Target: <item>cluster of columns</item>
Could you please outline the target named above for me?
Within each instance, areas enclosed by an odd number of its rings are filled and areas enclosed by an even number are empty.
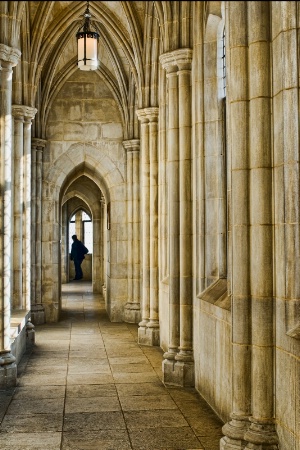
[[[0,178],[1,184],[0,244],[1,256],[0,263],[2,275],[0,279],[1,298],[0,311],[0,386],[13,386],[16,382],[17,371],[14,357],[11,352],[11,345],[10,326],[12,309],[23,310],[25,315],[30,310],[31,292],[31,250],[30,245],[31,215],[31,124],[37,109],[28,106],[20,105],[12,105],[12,79],[13,69],[18,63],[20,56],[20,50],[0,44],[0,89],[1,135],[0,139],[1,151],[1,167]]]
[[[128,301],[125,307],[125,321],[131,323],[138,323],[140,319],[140,238],[139,240],[140,231],[139,227],[140,223],[139,196],[139,171],[140,169],[139,164],[140,142],[138,139],[125,141],[124,140],[123,145],[126,151],[127,159],[127,209],[128,231]]]
[[[136,112],[141,124],[141,201],[142,230],[141,233],[143,245],[142,252],[142,302],[141,321],[139,325],[138,335],[139,343],[146,345],[158,346],[160,344],[159,325],[159,284],[158,261],[158,123],[159,109],[155,107],[141,109]]]
[[[233,235],[232,276],[232,358],[233,362],[232,393],[232,408],[231,421],[223,427],[224,437],[221,441],[221,450],[253,449],[262,450],[274,450],[278,448],[278,438],[275,431],[274,417],[273,342],[274,337],[273,322],[272,225],[272,163],[270,61],[270,7],[268,2],[228,2],[228,24],[230,39],[230,61],[233,87],[230,91],[230,121],[232,130],[238,130],[238,139],[232,139],[232,231]],[[242,25],[236,34],[237,19]]]
[[[167,140],[168,206],[168,239],[169,273],[169,336],[168,351],[164,354],[163,371],[164,383],[169,384],[175,384],[185,386],[194,386],[193,335],[192,296],[192,204],[191,193],[192,189],[191,170],[191,74],[192,50],[187,48],[166,53],[160,56],[160,62],[165,70],[168,82],[167,103]]]

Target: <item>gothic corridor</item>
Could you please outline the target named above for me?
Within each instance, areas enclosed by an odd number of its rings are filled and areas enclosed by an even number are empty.
[[[0,1],[0,449],[110,449],[300,450],[300,1],[76,1]]]
[[[31,348],[22,360],[17,387],[0,393],[0,450],[78,450],[173,449],[218,450],[222,423],[193,388],[165,387],[162,382],[162,352],[159,347],[140,346],[137,342],[137,324],[111,323],[106,313],[103,298],[92,293],[91,282],[78,283],[74,282],[63,286],[62,320],[55,324],[48,324],[38,327],[35,346]]]

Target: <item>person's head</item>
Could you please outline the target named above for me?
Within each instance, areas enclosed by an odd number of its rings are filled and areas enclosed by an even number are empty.
[[[77,239],[77,235],[73,235],[72,237],[73,241],[76,241]]]

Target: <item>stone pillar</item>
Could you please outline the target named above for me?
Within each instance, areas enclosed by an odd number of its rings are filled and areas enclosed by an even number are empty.
[[[270,2],[248,2],[248,35],[249,57],[248,69],[249,77],[249,131],[250,191],[250,229],[251,273],[250,277],[251,299],[252,337],[252,414],[250,418],[251,424],[243,439],[248,443],[245,448],[250,450],[273,450],[278,449],[278,438],[275,430],[274,417],[274,374],[273,367],[274,363],[273,294],[273,238],[272,215],[272,140],[271,81],[270,42],[271,37],[270,16]]]
[[[35,296],[35,290],[36,276],[35,272],[36,266],[36,257],[35,253],[36,243],[36,204],[37,200],[36,195],[36,163],[37,151],[35,145],[31,144],[31,295],[30,293],[31,301],[31,305],[36,303]]]
[[[247,1],[239,2],[227,2],[227,27],[226,36],[229,36],[230,64],[230,71],[228,75],[228,102],[231,128],[234,132],[230,139],[232,160],[231,158],[232,218],[232,359],[233,363],[232,372],[232,406],[231,421],[224,425],[223,430],[225,436],[221,441],[221,450],[233,450],[244,449],[245,445],[244,436],[250,424],[249,419],[251,412],[251,335],[250,318],[251,314],[250,293],[250,264],[249,229],[250,225],[249,208],[249,149],[248,126],[249,111],[248,90],[248,78]],[[238,20],[240,27],[236,26]]]
[[[147,343],[146,333],[147,329],[146,327],[150,316],[150,219],[149,215],[150,201],[149,191],[150,183],[149,145],[149,137],[148,120],[144,110],[137,110],[136,113],[141,123],[141,153],[142,157],[141,162],[141,212],[142,222],[141,227],[142,249],[142,312],[141,310],[142,320],[139,324],[138,335],[138,340],[140,344]]]
[[[37,138],[32,138],[32,147],[36,154],[36,167],[35,172],[36,176],[35,183],[35,192],[36,196],[35,213],[36,218],[35,227],[35,272],[34,270],[35,278],[35,295],[32,300],[31,309],[31,314],[32,322],[36,325],[45,323],[45,314],[44,307],[42,303],[42,285],[41,287],[42,279],[42,162],[43,152],[47,141]]]
[[[1,128],[0,132],[1,158],[0,186],[1,185],[0,244],[0,268],[2,276],[0,279],[0,365],[0,387],[15,386],[17,377],[17,368],[15,362],[15,357],[11,354],[10,341],[10,314],[12,302],[12,288],[11,283],[13,271],[12,254],[13,222],[12,167],[12,157],[13,153],[12,148],[12,79],[13,67],[16,66],[20,57],[20,51],[0,43],[0,63],[1,67],[0,74],[0,100]]]
[[[24,210],[23,233],[23,259],[24,269],[23,273],[24,277],[23,283],[23,287],[25,298],[25,310],[31,310],[31,203],[32,199],[31,194],[31,125],[37,111],[35,108],[27,107],[26,106],[24,128],[24,149],[23,154],[24,176],[24,194],[23,199],[25,211]]]
[[[140,260],[139,251],[140,242],[139,221],[139,202],[138,197],[139,175],[139,160],[140,140],[129,140],[122,142],[127,152],[127,184],[128,194],[127,198],[128,242],[128,301],[125,306],[125,321],[131,323],[138,323],[140,319],[140,293],[139,284],[140,280],[139,273]]]
[[[146,345],[158,346],[160,342],[159,331],[159,285],[158,262],[158,119],[159,109],[155,107],[150,107],[136,112],[142,123],[142,143],[144,155],[144,176],[146,173],[145,181],[143,185],[144,200],[143,205],[143,216],[144,225],[147,235],[147,241],[143,241],[143,259],[144,263],[143,270],[143,286],[147,285],[147,295],[145,304],[143,299],[143,316],[144,320],[140,323],[139,334],[139,343]]]
[[[24,108],[22,105],[12,105],[12,112],[14,119],[14,182],[13,182],[16,194],[13,200],[14,204],[13,209],[13,288],[12,296],[13,304],[12,305],[13,309],[23,309],[23,303],[22,273],[23,267],[23,248],[22,250],[23,241],[22,237],[23,233],[23,181],[23,140]]]
[[[146,332],[148,345],[159,346],[160,342],[159,327],[159,284],[158,261],[158,121],[159,109],[155,107],[151,107],[144,110],[147,116],[149,123],[149,143],[150,183],[149,215],[150,235],[150,310],[149,321],[146,326],[147,327]]]
[[[192,197],[191,146],[191,74],[192,50],[187,49],[177,52],[178,78],[179,102],[179,182],[180,190],[179,194],[180,206],[180,235],[179,239],[180,251],[180,341],[179,352],[175,357],[177,369],[181,375],[182,379],[182,384],[186,386],[194,386],[193,334],[192,271]]]
[[[102,253],[102,282],[103,282],[102,286],[103,286],[102,290],[104,299],[106,300],[106,293],[107,285],[106,287],[107,267],[107,220],[106,201],[104,196],[102,195],[100,200],[101,204],[101,231]]]
[[[167,72],[168,86],[168,112],[167,135],[167,151],[168,155],[167,160],[168,188],[169,192],[168,197],[169,201],[168,210],[168,214],[169,264],[169,339],[168,350],[164,355],[163,370],[164,382],[171,381],[174,370],[175,357],[178,351],[180,339],[179,332],[179,262],[180,258],[179,249],[179,181],[179,146],[178,87],[177,66],[162,54],[160,60],[162,65]],[[165,376],[168,372],[171,376]]]
[[[168,230],[169,238],[169,350],[164,354],[163,371],[163,378],[165,383],[186,386],[194,386],[194,370],[192,342],[192,227],[191,180],[191,95],[190,78],[192,55],[192,49],[179,49],[159,56],[163,68],[167,71],[168,87],[168,159],[169,194],[169,225]]]

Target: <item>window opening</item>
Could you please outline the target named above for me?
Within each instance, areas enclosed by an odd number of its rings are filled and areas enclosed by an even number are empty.
[[[82,209],[72,216],[69,222],[69,252],[71,252],[71,247],[73,242],[72,237],[75,233],[78,237],[80,239],[88,249],[91,255],[93,248],[93,226],[91,217],[84,211]],[[81,213],[81,219],[80,234],[76,226],[76,215]],[[77,233],[76,230],[77,229]]]

